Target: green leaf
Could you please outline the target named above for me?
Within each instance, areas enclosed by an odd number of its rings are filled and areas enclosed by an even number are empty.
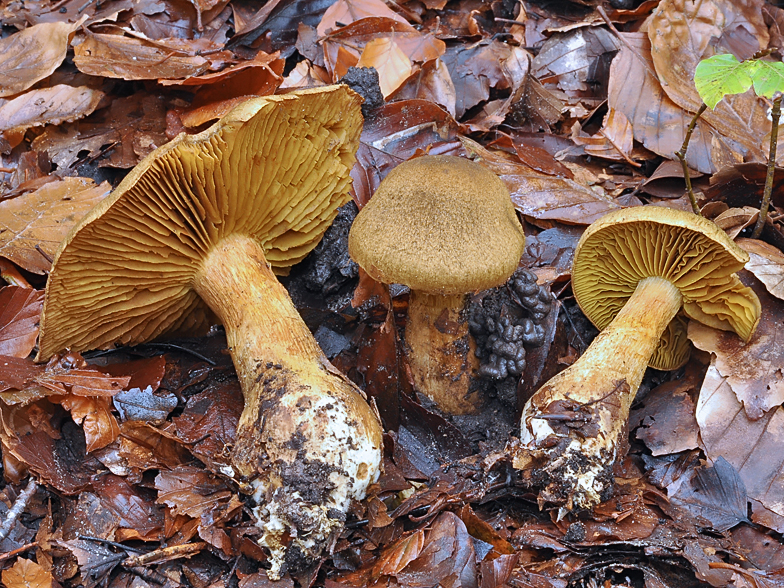
[[[759,67],[752,75],[752,79],[755,92],[759,96],[763,96],[767,98],[773,98],[776,93],[780,92],[784,92],[784,63],[780,62],[762,61],[758,61]]]
[[[752,86],[752,76],[759,67],[759,62],[755,61],[739,62],[735,56],[730,54],[720,54],[711,57],[700,62],[695,71],[694,82],[701,99],[713,110],[717,103],[727,94],[733,95],[745,92]]]

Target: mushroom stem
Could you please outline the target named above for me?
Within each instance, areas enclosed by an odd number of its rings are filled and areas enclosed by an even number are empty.
[[[436,403],[441,410],[450,414],[472,414],[478,412],[481,402],[479,394],[471,389],[471,374],[478,370],[478,361],[475,354],[475,343],[469,332],[465,308],[466,294],[447,295],[429,294],[412,290],[409,299],[408,320],[405,333],[407,353],[416,388]]]
[[[233,235],[218,242],[206,257],[194,280],[194,289],[222,321],[245,400],[231,462],[240,478],[249,482],[259,507],[254,509],[263,532],[261,543],[272,550],[270,578],[280,577],[284,563],[294,566],[306,563],[328,545],[342,525],[351,499],[363,499],[367,486],[378,478],[380,467],[381,429],[378,419],[362,397],[360,392],[328,362],[284,289],[273,274],[257,241],[244,235]],[[283,545],[288,535],[292,546]]]
[[[612,487],[612,467],[624,439],[630,407],[648,364],[661,336],[682,305],[682,294],[670,281],[659,277],[649,277],[640,281],[635,291],[609,326],[599,334],[583,355],[571,366],[551,379],[530,398],[524,409],[521,422],[521,448],[514,457],[514,467],[533,472],[533,483],[544,487],[539,500],[565,505],[566,509],[588,508],[608,498]]]

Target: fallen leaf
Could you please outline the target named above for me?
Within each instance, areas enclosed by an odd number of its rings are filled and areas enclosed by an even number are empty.
[[[194,55],[188,55],[188,40],[181,40],[175,45],[172,38],[167,40],[171,46],[162,46],[160,40],[154,43],[137,38],[117,35],[89,33],[74,49],[74,63],[82,72],[90,75],[129,80],[170,79],[186,78],[204,73],[210,67],[210,62],[196,53],[200,50],[204,50],[203,46],[194,46],[191,50]]]
[[[34,561],[19,557],[12,567],[3,571],[2,576],[3,584],[8,588],[51,588],[54,580],[52,574]]]
[[[728,379],[719,372],[715,365],[711,365],[704,379],[696,409],[696,417],[700,427],[700,437],[707,457],[714,462],[720,457],[725,458],[738,472],[749,497],[758,500],[767,508],[780,515],[784,515],[784,453],[780,450],[784,443],[784,408],[777,406],[756,420],[751,420],[728,383]]]
[[[10,96],[25,90],[54,72],[65,59],[70,37],[82,24],[84,18],[75,23],[60,22],[37,24],[0,40],[0,71],[4,72],[0,82],[0,97]]]
[[[621,38],[625,41],[611,65],[608,92],[608,107],[623,113],[631,123],[635,139],[652,151],[668,159],[673,159],[675,152],[681,148],[687,128],[693,116],[677,105],[665,94],[653,68],[650,41],[646,33],[621,33]],[[742,160],[742,154],[737,153],[737,148],[701,117],[691,137],[685,159],[689,167],[703,173],[711,173],[723,167],[738,163]]]
[[[198,518],[230,500],[231,494],[224,483],[205,470],[190,466],[182,465],[170,471],[161,471],[155,479],[155,486],[158,491],[158,503],[167,505],[172,509],[172,513],[186,515],[194,518]]]
[[[695,321],[689,321],[688,335],[697,348],[716,354],[711,368],[722,378],[723,385],[731,389],[744,407],[749,418],[754,420],[762,418],[763,414],[784,403],[784,330],[780,327],[784,322],[784,302],[771,296],[755,281],[751,285],[759,298],[762,306],[762,314],[758,328],[750,341],[746,344],[734,333],[714,329]]]
[[[319,37],[324,37],[334,30],[364,18],[373,17],[381,17],[396,20],[407,25],[408,21],[389,8],[382,0],[336,0],[325,12],[316,29]]]
[[[35,344],[38,332],[38,325],[44,292],[16,286],[8,286],[0,289],[0,355],[24,358],[30,354]]]
[[[763,16],[764,3],[760,0],[706,0],[697,4],[686,0],[663,0],[652,15],[647,28],[652,47],[652,59],[657,74],[668,97],[680,107],[691,113],[696,113],[702,103],[693,81],[694,72],[699,61],[718,53],[732,53],[741,59],[746,59],[768,46],[769,34]],[[718,104],[715,110],[707,109],[701,117],[726,137],[739,143],[746,152],[745,161],[766,161],[766,149],[759,130],[769,128],[765,106],[750,89],[745,93],[727,97]]]
[[[644,407],[641,411],[643,416],[640,427],[636,431],[636,437],[641,440],[651,449],[651,453],[655,456],[677,453],[699,447],[699,430],[694,416],[695,408],[689,393],[694,386],[692,381],[677,380],[657,386],[643,399]]]
[[[60,181],[48,183],[36,191],[14,198],[0,201],[0,254],[26,270],[38,274],[45,274],[51,267],[51,262],[62,240],[83,215],[109,194],[111,188],[107,182],[97,185],[89,178],[68,177]]]
[[[678,480],[677,488],[667,490],[671,502],[710,522],[712,528],[719,532],[724,532],[742,522],[748,522],[748,509],[746,491],[742,480],[734,468],[720,455],[711,466],[701,466],[691,470],[685,475],[683,480]]]
[[[115,516],[119,535],[116,540],[123,541],[136,539],[150,541],[160,540],[164,523],[164,515],[162,507],[156,505],[150,492],[135,485],[130,484],[125,478],[108,474],[96,479],[93,486],[99,497],[102,506],[111,511]]]
[[[21,130],[36,126],[51,124],[55,125],[80,119],[92,113],[104,96],[103,92],[83,86],[76,87],[60,84],[53,87],[30,91],[5,103],[0,106],[0,131],[5,131],[10,129]]]
[[[524,215],[543,220],[556,220],[570,224],[590,224],[608,212],[621,208],[608,196],[585,187],[572,180],[539,173],[523,165],[510,160],[498,152],[492,152],[467,139],[462,140],[468,152],[478,155],[482,164],[500,177],[509,190],[515,208]]]
[[[52,402],[57,402],[66,410],[70,412],[73,420],[76,424],[81,425],[85,435],[87,453],[104,447],[115,441],[119,434],[119,426],[110,408],[110,402],[109,398],[77,396],[73,394],[65,397],[56,396],[51,398]]]
[[[769,292],[780,300],[784,300],[784,254],[778,249],[769,244],[759,240],[742,238],[735,242],[749,254],[750,259],[745,268],[756,276],[765,286]]]
[[[374,67],[378,72],[381,91],[385,98],[398,89],[411,74],[413,70],[411,61],[393,39],[388,37],[374,38],[366,44],[357,63],[357,67]]]
[[[170,393],[163,395],[154,393],[152,386],[148,386],[144,389],[132,388],[121,392],[114,396],[113,400],[122,420],[148,421],[154,423],[159,423],[164,421],[168,415],[178,404],[177,396]]]

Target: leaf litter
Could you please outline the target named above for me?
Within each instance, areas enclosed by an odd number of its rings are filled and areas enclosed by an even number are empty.
[[[643,205],[684,207],[682,171],[671,163],[699,101],[691,80],[698,61],[725,51],[742,60],[778,44],[782,10],[759,1],[686,3],[675,0],[632,2],[619,9],[588,1],[550,5],[463,0],[383,3],[376,0],[270,1],[261,7],[238,1],[3,4],[2,70],[14,73],[0,81],[0,245],[1,276],[18,284],[0,288],[0,427],[5,485],[0,492],[0,514],[9,530],[1,545],[2,582],[7,586],[408,586],[493,587],[638,586],[783,586],[782,535],[784,531],[783,349],[780,339],[784,274],[783,204],[774,189],[772,215],[760,240],[748,239],[764,184],[768,103],[748,93],[728,98],[700,117],[686,159],[704,193],[705,212],[751,254],[745,278],[762,300],[763,318],[751,342],[692,323],[688,334],[698,350],[681,372],[648,372],[633,410],[627,457],[616,464],[614,498],[581,515],[538,510],[535,492],[519,483],[506,452],[518,436],[515,409],[502,404],[499,385],[489,386],[487,411],[471,419],[444,415],[417,393],[408,372],[402,335],[408,302],[406,288],[381,286],[351,269],[343,232],[313,254],[318,280],[296,267],[284,282],[333,363],[364,389],[384,418],[385,471],[364,502],[353,504],[345,530],[319,564],[272,583],[266,576],[267,559],[241,489],[225,476],[243,400],[220,329],[201,339],[61,356],[44,366],[32,362],[45,280],[57,248],[72,226],[143,157],[181,132],[197,132],[247,97],[340,81],[354,67],[374,67],[378,79],[357,87],[366,96],[365,122],[351,194],[360,209],[394,166],[422,153],[463,155],[477,159],[506,182],[529,239],[522,262],[557,299],[541,347],[527,349],[527,370],[511,388],[518,409],[540,384],[578,358],[595,334],[574,303],[568,279],[574,248],[584,227],[613,209]],[[11,514],[28,475],[40,482],[20,514]]]

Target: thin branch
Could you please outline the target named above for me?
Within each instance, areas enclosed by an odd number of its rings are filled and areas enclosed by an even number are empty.
[[[33,478],[30,478],[28,484],[24,490],[20,493],[12,507],[8,512],[5,519],[0,527],[0,541],[6,538],[17,520],[26,507],[27,503],[37,489],[37,484]]]
[[[772,191],[775,169],[777,145],[779,121],[781,114],[781,105],[782,95],[780,93],[774,98],[771,113],[772,119],[770,144],[766,180],[759,216],[751,237],[755,239],[759,238],[762,232],[768,213]]]
[[[699,118],[708,106],[703,102],[702,104],[692,119],[688,127],[681,149],[675,153],[681,163],[688,194],[692,207],[694,213],[701,217],[701,213],[696,201],[692,186],[688,168],[685,158],[691,136]]]

